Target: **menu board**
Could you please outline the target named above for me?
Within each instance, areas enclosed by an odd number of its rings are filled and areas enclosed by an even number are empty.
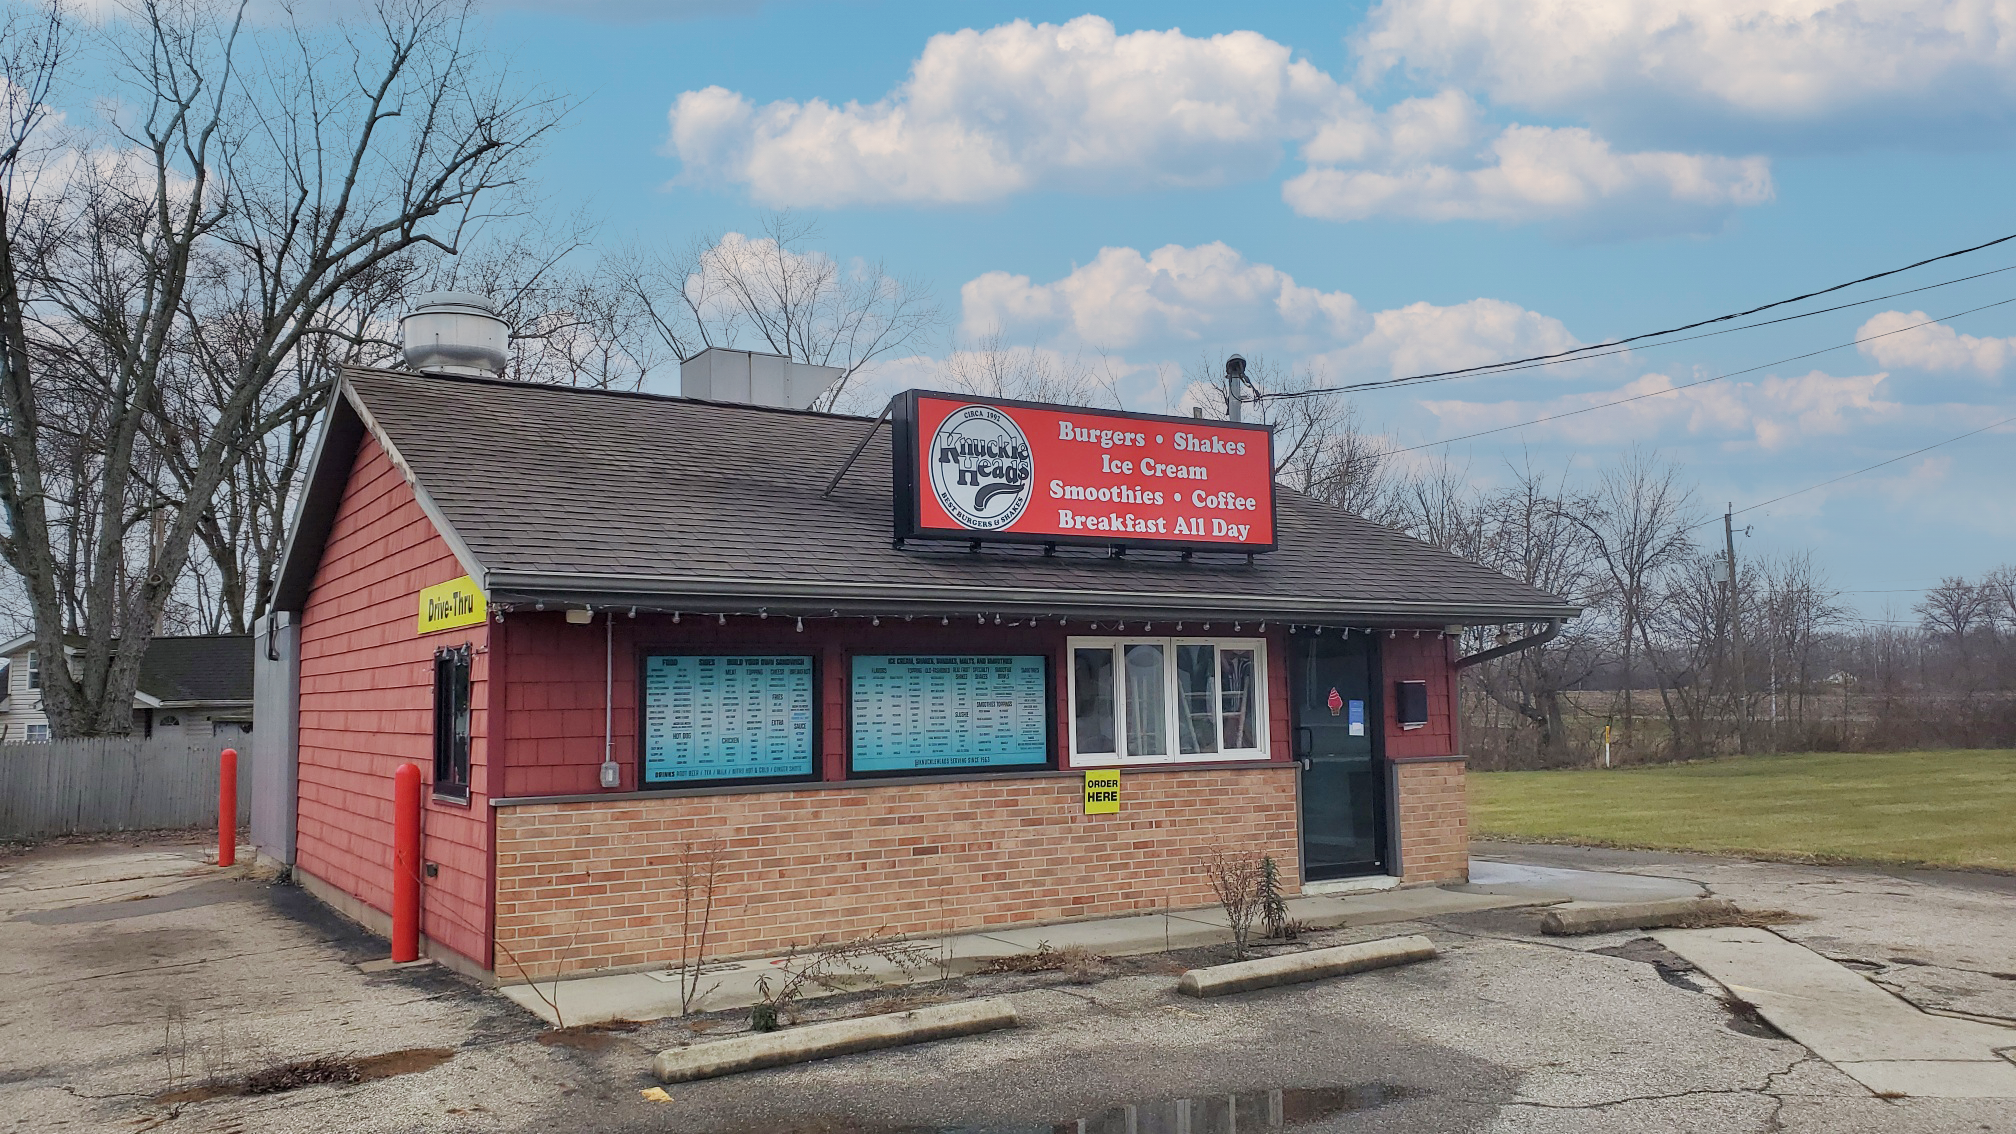
[[[642,781],[647,785],[734,778],[809,776],[813,767],[813,674],[811,656],[729,656],[651,655],[644,658],[642,680]]]
[[[852,675],[852,768],[858,772],[891,772],[952,768],[1044,765],[1048,760],[1047,663],[1043,656],[919,656],[863,655],[854,657]]]

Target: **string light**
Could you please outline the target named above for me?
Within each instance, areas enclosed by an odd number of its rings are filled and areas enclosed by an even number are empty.
[[[719,613],[717,616],[717,624],[725,625],[727,618],[726,613]]]
[[[803,619],[802,616],[796,619],[796,631],[800,633],[804,631]]]

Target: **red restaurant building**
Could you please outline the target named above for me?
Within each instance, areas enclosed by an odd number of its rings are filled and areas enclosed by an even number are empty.
[[[293,719],[259,748],[255,840],[319,898],[382,933],[390,922],[393,771],[408,762],[424,771],[422,948],[450,966],[508,982],[601,970],[664,967],[678,956],[682,854],[720,848],[712,951],[752,955],[831,935],[934,933],[1213,904],[1199,858],[1219,845],[1270,853],[1291,885],[1409,885],[1463,880],[1468,862],[1463,758],[1456,718],[1457,634],[1466,625],[1546,626],[1577,613],[1559,599],[1273,484],[1264,427],[926,394],[902,395],[883,420],[723,402],[354,369],[345,374],[307,483],[262,649],[261,721]],[[1119,772],[1118,801],[1088,790],[1086,771]]]

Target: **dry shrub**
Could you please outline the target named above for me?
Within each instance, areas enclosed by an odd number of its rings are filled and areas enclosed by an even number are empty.
[[[1090,984],[1112,959],[1081,945],[1069,945],[1060,949],[1051,947],[1045,940],[1032,952],[989,958],[975,972],[988,975],[1057,972],[1063,972],[1072,984]]]
[[[1235,959],[1246,960],[1253,925],[1266,906],[1267,857],[1257,852],[1219,845],[1205,851],[1202,868],[1213,891],[1227,917],[1233,940]]]

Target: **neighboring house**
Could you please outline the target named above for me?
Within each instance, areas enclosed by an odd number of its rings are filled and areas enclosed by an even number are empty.
[[[134,732],[143,736],[181,736],[192,740],[222,738],[229,743],[250,733],[253,719],[252,638],[242,635],[168,636],[153,638],[143,661],[134,703]],[[0,697],[0,743],[36,742],[51,739],[42,701],[43,664],[30,634],[0,645],[0,664],[4,664],[4,697]]]

